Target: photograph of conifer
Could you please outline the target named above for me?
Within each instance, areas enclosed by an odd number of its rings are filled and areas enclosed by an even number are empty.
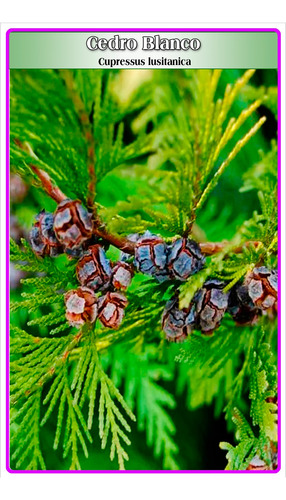
[[[277,74],[276,70],[10,70],[10,305],[10,466],[11,471],[47,470],[104,470],[173,471],[219,470],[278,471],[277,336]]]

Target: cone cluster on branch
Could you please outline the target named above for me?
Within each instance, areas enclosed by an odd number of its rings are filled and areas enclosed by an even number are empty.
[[[277,297],[278,279],[277,270],[270,270],[265,267],[254,268],[254,269],[247,274],[242,284],[235,285],[230,291],[225,293],[223,289],[226,287],[226,283],[216,279],[210,279],[205,282],[203,286],[195,295],[188,308],[180,309],[178,297],[176,297],[166,305],[162,318],[162,327],[168,340],[175,342],[182,342],[192,330],[197,329],[206,335],[211,335],[215,329],[219,326],[224,315],[227,311],[231,315],[237,325],[250,325],[255,323],[262,314],[268,314],[271,316],[277,312]],[[190,319],[190,310],[191,312],[191,322]]]
[[[93,322],[98,318],[105,327],[118,328],[122,321],[127,301],[124,293],[130,284],[134,273],[134,268],[139,272],[153,277],[160,283],[168,280],[185,281],[204,267],[205,259],[198,244],[189,238],[181,237],[168,244],[159,236],[147,231],[141,236],[135,234],[128,236],[128,241],[134,243],[134,259],[128,254],[121,252],[120,261],[113,263],[107,258],[103,247],[93,235],[94,225],[92,214],[87,211],[79,200],[66,199],[59,204],[54,214],[43,211],[38,214],[30,235],[31,244],[35,253],[42,257],[48,255],[52,257],[64,252],[70,257],[78,258],[76,274],[80,287],[65,294],[66,314],[67,319],[72,326],[81,327],[86,321]],[[277,271],[259,267],[247,274],[243,283],[235,285],[229,292],[225,293],[226,283],[217,279],[208,279],[194,297],[188,307],[180,308],[178,293],[167,303],[162,318],[162,327],[168,341],[181,342],[196,328],[206,335],[210,335],[220,324],[224,314],[228,311],[238,325],[253,324],[262,313],[277,312]],[[98,298],[97,293],[102,293]]]
[[[185,281],[192,275],[202,269],[205,263],[205,258],[202,253],[198,244],[194,241],[188,238],[180,238],[175,240],[171,245],[167,245],[165,241],[160,237],[146,231],[144,235],[138,238],[135,248],[135,265],[137,270],[154,277],[157,281],[161,282],[174,279],[181,281]]]
[[[64,252],[70,257],[79,258],[76,268],[76,275],[80,285],[77,289],[70,290],[65,294],[66,318],[71,326],[80,327],[86,322],[94,322],[97,318],[105,326],[109,328],[118,328],[122,321],[127,300],[123,293],[131,282],[134,273],[131,265],[126,262],[111,263],[107,257],[103,248],[99,243],[91,244],[93,233],[93,225],[92,216],[78,200],[66,199],[59,204],[54,214],[43,211],[36,216],[36,221],[30,233],[30,240],[34,252],[41,257],[48,255],[52,257]],[[97,292],[102,294],[99,298]]]

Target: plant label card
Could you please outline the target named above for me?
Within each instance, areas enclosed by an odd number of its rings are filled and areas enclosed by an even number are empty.
[[[49,28],[12,28],[6,31],[7,166],[7,303],[7,389],[6,468],[9,473],[65,473],[132,472],[276,474],[281,468],[281,359],[280,302],[281,49],[281,32],[275,28]]]

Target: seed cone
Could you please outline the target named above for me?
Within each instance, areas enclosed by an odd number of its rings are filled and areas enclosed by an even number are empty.
[[[114,329],[117,329],[120,325],[123,319],[124,315],[124,310],[128,302],[125,296],[120,293],[114,292],[108,292],[103,296],[99,298],[98,305],[98,318],[103,326]]]
[[[59,204],[56,210],[54,220],[54,230],[57,238],[64,248],[65,252],[72,256],[79,256],[79,250],[83,243],[92,236],[93,227],[92,216],[83,206],[79,200],[74,200],[66,199]]]
[[[95,291],[99,290],[103,290],[107,289],[110,283],[111,275],[111,268],[110,263],[102,247],[98,244],[89,247],[87,251],[83,253],[83,255],[78,262],[76,270],[77,277],[81,285],[87,286]]]
[[[145,274],[150,275],[157,279],[160,282],[165,281],[168,277],[168,272],[166,267],[167,259],[167,246],[165,242],[162,238],[147,231],[137,242],[135,248],[135,265],[139,271]]]
[[[54,220],[53,214],[42,210],[36,217],[36,221],[30,232],[30,240],[33,251],[38,255],[42,257],[48,255],[53,257],[63,252],[63,247],[57,239],[53,228]]]
[[[68,321],[71,326],[79,327],[88,322],[92,323],[96,320],[98,311],[97,300],[94,291],[86,287],[81,287],[69,291],[65,294],[64,298],[66,306],[66,317]]]
[[[267,310],[273,308],[277,301],[278,279],[278,275],[277,270],[270,270],[265,267],[258,267],[260,268],[255,268],[247,275],[245,279],[244,284],[247,288],[249,297],[253,301],[254,305],[263,310]]]
[[[205,258],[202,254],[199,245],[194,241],[190,239],[186,238],[181,238],[176,240],[169,249],[167,265],[171,278],[183,281],[187,280],[190,276],[198,272],[204,266],[205,262]]]
[[[194,328],[195,322],[195,304],[191,302],[187,308],[180,309],[178,296],[177,295],[168,301],[164,310],[162,317],[162,328],[166,335],[167,340],[178,343],[184,341]]]
[[[198,291],[194,299],[196,303],[196,323],[198,328],[204,333],[210,335],[219,325],[227,309],[229,293],[224,293],[223,290],[225,283],[215,279],[210,279],[204,283],[204,285],[202,289]]]
[[[255,323],[258,319],[261,312],[254,304],[248,294],[248,290],[247,286],[243,285],[237,285],[231,290],[229,298],[228,307],[228,312],[230,313],[237,325],[250,325]]]
[[[111,283],[116,290],[126,290],[130,284],[134,273],[133,269],[131,265],[125,262],[116,262],[112,269]]]

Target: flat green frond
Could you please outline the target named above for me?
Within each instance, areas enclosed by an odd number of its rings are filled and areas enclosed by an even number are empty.
[[[42,427],[45,424],[52,413],[57,403],[59,403],[58,407],[57,424],[55,433],[54,448],[56,450],[61,442],[63,447],[63,458],[71,456],[70,470],[81,470],[78,454],[78,442],[80,443],[86,459],[88,456],[87,441],[92,442],[92,438],[81,411],[73,401],[73,396],[70,387],[66,364],[55,379],[48,394],[43,402],[44,405],[49,402],[48,408],[41,422]],[[67,426],[64,435],[63,440],[61,440],[64,425],[67,421]]]
[[[108,72],[94,71],[88,78],[86,70],[52,70],[30,71],[18,70],[11,74],[11,168],[18,171],[22,176],[39,187],[39,183],[29,165],[32,164],[48,173],[56,185],[69,197],[87,201],[90,171],[88,167],[90,143],[87,134],[87,128],[94,137],[95,158],[94,165],[98,181],[108,172],[118,166],[132,161],[151,152],[152,146],[151,135],[143,133],[127,145],[123,143],[124,119],[130,111],[117,104],[110,91],[112,83]],[[19,142],[29,144],[31,155],[19,146]],[[49,96],[52,88],[55,99],[52,107],[49,103]],[[17,120],[20,112],[22,120]],[[33,98],[37,92],[38,99]]]
[[[164,469],[174,470],[179,468],[176,458],[178,452],[178,448],[173,437],[176,430],[173,422],[167,410],[176,408],[175,398],[159,383],[172,379],[173,375],[170,369],[162,364],[156,362],[156,349],[152,349],[151,346],[139,355],[135,352],[127,352],[119,346],[113,352],[112,365],[117,384],[119,384],[121,380],[117,378],[121,368],[124,381],[124,398],[130,408],[136,409],[138,429],[145,432],[148,446],[152,447],[154,451],[154,456],[162,460]]]
[[[254,74],[254,70],[248,70],[232,85],[228,84],[218,98],[218,87],[222,70],[206,71],[193,69],[191,73],[185,72],[185,76],[174,74],[171,85],[167,86],[160,79],[161,93],[157,103],[157,114],[153,105],[150,107],[148,116],[160,129],[158,148],[154,157],[148,161],[149,175],[145,166],[142,170],[142,177],[146,180],[145,171],[153,186],[155,183],[158,190],[148,197],[149,205],[145,211],[150,217],[149,227],[157,226],[161,214],[161,228],[171,234],[182,234],[192,226],[197,214],[220,179],[225,170],[265,121],[264,116],[256,121],[253,116],[262,103],[262,99],[256,99],[252,102],[246,101],[244,109],[238,112],[234,107],[235,102],[243,88]],[[126,223],[135,214],[136,205],[131,203]],[[172,117],[166,115],[171,103],[174,110]],[[182,95],[178,96],[177,82],[182,86]],[[164,174],[156,184],[156,176],[163,170]],[[159,199],[164,198],[163,206],[158,211]],[[136,215],[143,218],[144,205]],[[139,218],[136,227],[141,227]],[[115,206],[120,212],[120,205]],[[168,218],[164,218],[167,212]]]
[[[247,370],[250,380],[249,393],[249,397],[251,401],[250,412],[250,416],[252,420],[252,426],[248,423],[246,419],[238,408],[234,407],[231,411],[233,421],[236,427],[236,436],[238,443],[235,447],[221,442],[221,447],[228,450],[227,456],[228,462],[227,469],[236,470],[245,470],[255,456],[266,463],[269,469],[273,469],[274,465],[273,452],[277,442],[277,405],[274,401],[276,396],[277,388],[276,374],[273,379],[275,358],[271,352],[269,344],[263,342],[263,330],[258,338],[254,341],[248,350],[248,354],[241,372]],[[240,373],[235,380],[234,392],[232,399],[232,405],[238,394],[234,395],[239,383],[241,393],[241,386]]]
[[[103,449],[111,439],[110,450],[110,457],[112,461],[116,453],[120,469],[124,469],[124,461],[128,460],[128,456],[123,446],[123,443],[130,445],[130,440],[127,435],[131,430],[130,426],[122,413],[121,407],[131,420],[135,420],[135,416],[127,404],[119,391],[104,370],[97,352],[96,339],[91,329],[81,348],[79,356],[74,370],[74,374],[71,382],[71,389],[73,392],[73,406],[81,412],[86,402],[88,403],[87,428],[92,432],[94,420],[96,417],[96,398],[98,397],[99,418],[98,416],[99,434]]]
[[[132,420],[136,420],[135,416],[126,403],[119,392],[116,388],[111,380],[105,373],[101,367],[99,367],[100,392],[99,415],[99,432],[103,450],[106,446],[110,434],[111,436],[111,448],[110,457],[113,461],[116,452],[120,470],[124,470],[124,461],[128,460],[128,455],[121,444],[121,440],[129,446],[131,443],[125,432],[130,432],[131,428],[116,405],[114,399],[119,402]]]
[[[16,70],[11,74],[11,166],[30,178],[29,161],[48,173],[56,184],[70,197],[75,198],[85,199],[88,180],[88,173],[86,167],[86,147],[84,139],[81,133],[80,124],[65,87],[57,71],[51,70]],[[35,163],[35,157],[30,157],[13,143],[18,140],[29,143],[38,160]],[[54,99],[52,106],[49,97],[52,91]],[[17,119],[21,114],[21,120]]]
[[[24,470],[45,470],[46,468],[41,448],[39,432],[41,393],[41,388],[28,398],[22,407],[22,411],[17,413],[12,411],[10,423],[14,432],[11,441],[11,469]]]
[[[249,131],[243,138],[238,141],[233,149],[228,156],[219,167],[214,175],[212,179],[204,190],[197,204],[196,208],[199,209],[203,204],[206,199],[212,190],[213,190],[224,171],[230,163],[244,146],[264,123],[266,119],[263,116]]]
[[[11,351],[11,361],[10,365],[11,373],[11,393],[12,401],[16,401],[20,398],[24,397],[36,391],[43,386],[46,381],[53,377],[53,374],[65,364],[68,354],[80,340],[80,336],[70,334],[64,337],[54,338],[46,338],[34,337],[18,327],[11,327],[11,341],[10,345]]]

